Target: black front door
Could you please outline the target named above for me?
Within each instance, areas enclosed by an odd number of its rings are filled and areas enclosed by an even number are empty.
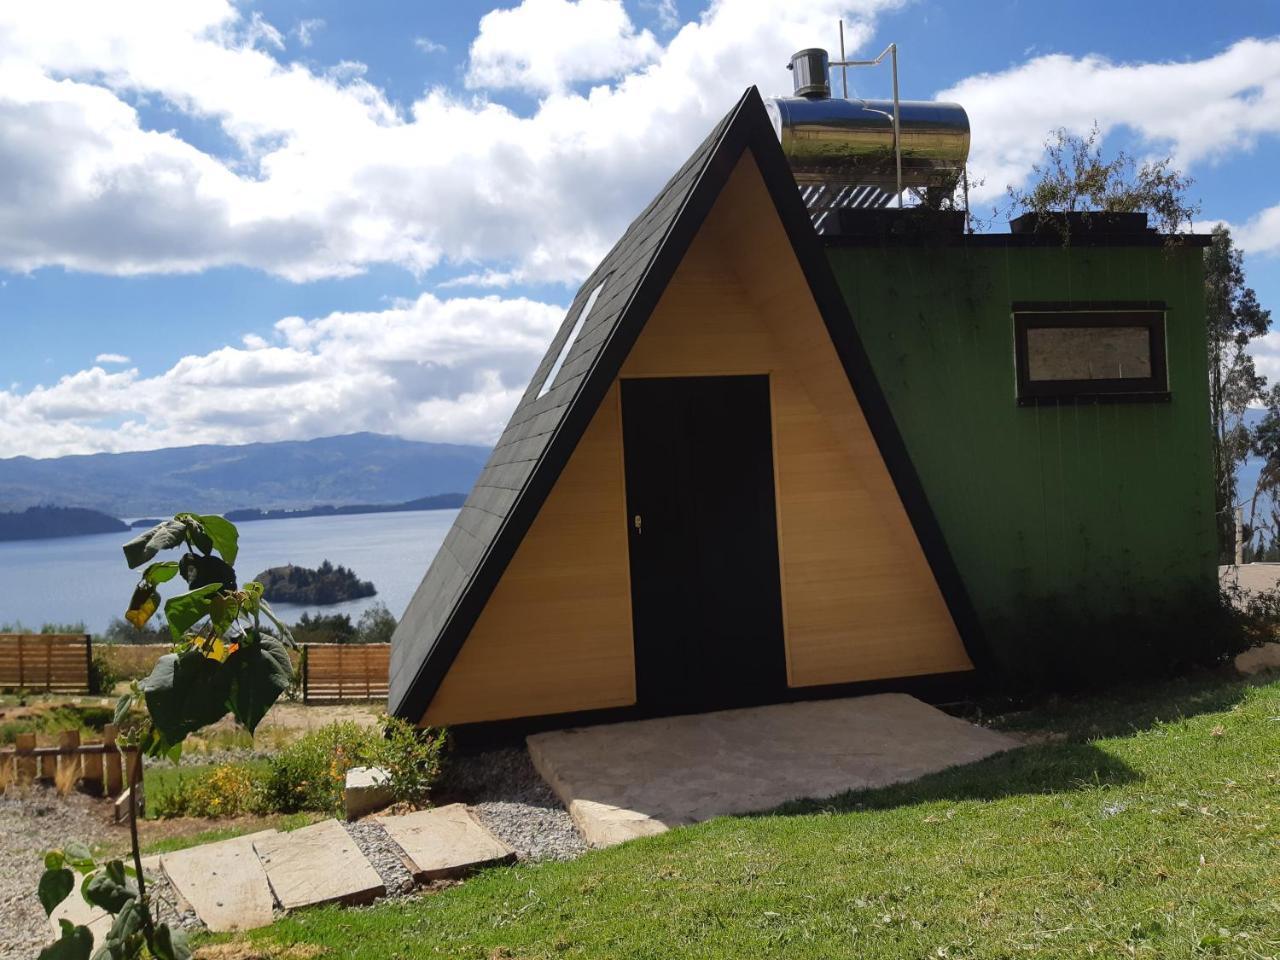
[[[769,384],[767,375],[623,380],[622,399],[638,705],[644,713],[660,715],[776,701],[786,689],[772,450]]]

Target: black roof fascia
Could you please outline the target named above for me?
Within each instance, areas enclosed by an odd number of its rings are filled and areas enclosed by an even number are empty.
[[[822,235],[821,240],[826,246],[836,248],[905,247],[1000,249],[1010,248],[1167,248],[1175,250],[1179,247],[1200,248],[1211,246],[1212,236],[1205,234],[1073,234],[1067,244],[1060,237],[1049,233],[1033,234],[982,233],[947,235],[943,234],[904,234],[858,235],[831,233]]]

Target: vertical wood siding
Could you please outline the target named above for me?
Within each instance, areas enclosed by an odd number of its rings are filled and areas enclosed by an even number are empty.
[[[623,367],[621,377],[770,374],[773,394],[780,552],[790,685],[800,686],[957,671],[971,666],[817,312],[750,154],[738,166]],[[629,705],[635,701],[625,500],[618,392],[616,383],[588,428],[423,718],[424,724],[461,723]]]

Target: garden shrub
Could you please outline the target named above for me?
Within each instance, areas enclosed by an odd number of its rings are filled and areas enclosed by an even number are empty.
[[[227,763],[214,765],[165,769],[158,775],[149,774],[146,789],[147,814],[152,818],[192,817],[219,818],[266,812],[263,784],[265,775],[265,766],[240,763]]]
[[[99,735],[106,724],[112,722],[113,714],[112,708],[89,705],[60,705],[26,716],[0,723],[0,745],[12,744],[18,734],[32,732],[43,738],[51,739],[61,732],[74,730],[80,733],[83,739],[91,739]]]
[[[356,766],[380,766],[390,773],[389,785],[394,799],[417,805],[425,803],[430,789],[439,774],[445,739],[444,732],[420,731],[402,720],[385,718],[380,726],[366,727],[350,721],[335,722],[310,733],[271,758],[263,787],[264,803],[273,811],[287,813],[309,810],[340,815],[343,811],[343,791],[347,771]]]
[[[264,787],[266,802],[272,810],[287,813],[308,810],[336,813],[342,812],[342,795],[346,772],[353,767],[373,764],[380,735],[376,729],[369,729],[350,721],[340,721],[319,728],[286,747],[269,760],[269,768]]]
[[[90,694],[107,695],[112,693],[117,683],[124,678],[118,674],[110,658],[101,648],[95,647],[92,652],[88,680]]]
[[[384,718],[384,737],[381,742],[379,765],[389,773],[389,786],[394,799],[422,807],[427,802],[431,788],[439,777],[448,736],[444,730],[421,730],[400,718]]]

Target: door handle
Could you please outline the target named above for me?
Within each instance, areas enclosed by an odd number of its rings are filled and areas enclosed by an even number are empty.
[[[642,518],[640,514],[636,514],[633,518],[633,526],[637,534],[642,534]]]

